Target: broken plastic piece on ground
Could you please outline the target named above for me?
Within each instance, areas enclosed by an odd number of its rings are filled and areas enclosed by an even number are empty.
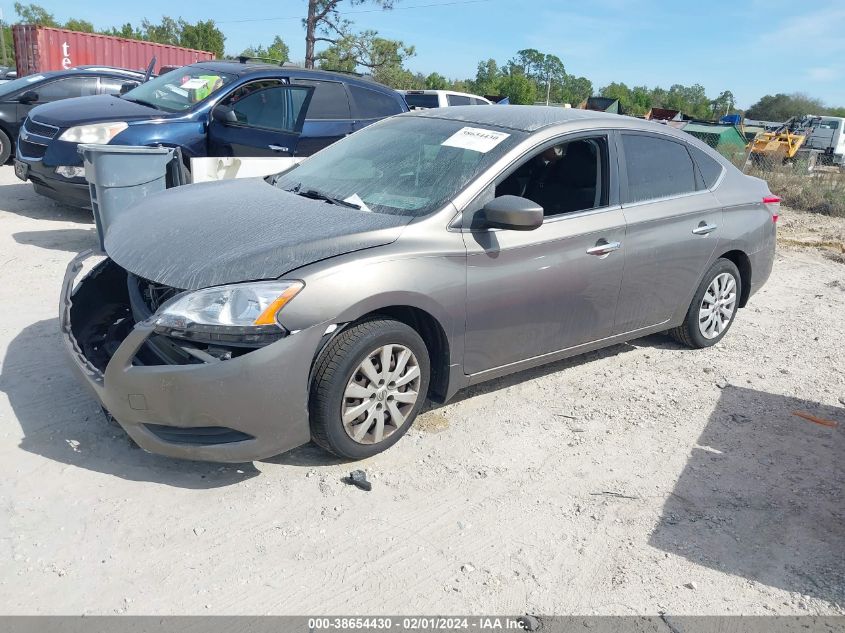
[[[838,427],[838,423],[835,421],[825,419],[814,416],[808,413],[797,411],[793,411],[793,415],[823,426],[834,428]]]
[[[345,479],[346,483],[353,485],[363,490],[368,491],[372,490],[372,483],[367,480],[366,473],[362,470],[355,470],[350,473],[350,476]]]

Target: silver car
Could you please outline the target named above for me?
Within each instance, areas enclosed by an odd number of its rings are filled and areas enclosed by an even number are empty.
[[[185,186],[150,196],[112,224],[105,241],[108,257],[79,256],[68,268],[61,301],[61,330],[74,364],[99,401],[142,448],[174,457],[233,462],[264,458],[312,441],[340,456],[359,460],[395,444],[412,424],[426,398],[443,403],[468,385],[653,333],[666,332],[693,349],[714,345],[727,333],[738,311],[769,277],[773,262],[779,202],[763,181],[746,176],[694,137],[655,123],[596,112],[554,108],[509,106],[434,109],[397,116],[361,130],[276,177]]]

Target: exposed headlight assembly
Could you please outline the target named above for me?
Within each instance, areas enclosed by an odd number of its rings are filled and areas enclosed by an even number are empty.
[[[106,122],[72,127],[66,130],[59,138],[59,140],[77,143],[87,143],[108,144],[116,135],[128,128],[127,122]]]
[[[268,344],[287,334],[279,321],[278,316],[283,307],[301,291],[304,285],[301,281],[275,281],[228,285],[209,288],[179,295],[163,305],[153,317],[156,331],[172,336],[208,342],[258,344]]]

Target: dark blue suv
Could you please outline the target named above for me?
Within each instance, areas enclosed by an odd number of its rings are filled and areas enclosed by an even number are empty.
[[[38,193],[73,206],[90,207],[89,194],[77,145],[81,143],[106,143],[128,145],[180,147],[187,166],[191,157],[264,157],[307,156],[376,120],[409,110],[401,94],[387,87],[358,76],[266,64],[247,63],[243,60],[202,62],[168,72],[119,96],[97,96],[69,99],[35,108],[23,124],[17,144],[15,174],[23,180],[31,180]]]

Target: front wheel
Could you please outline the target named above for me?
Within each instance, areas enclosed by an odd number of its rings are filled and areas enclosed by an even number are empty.
[[[12,143],[8,135],[2,130],[0,130],[0,165],[4,165],[8,160],[11,154],[12,150]]]
[[[706,273],[690,305],[683,324],[669,331],[670,335],[680,342],[692,348],[704,348],[714,345],[723,338],[732,324],[738,308],[741,294],[741,277],[735,264],[729,260],[719,258]]]
[[[379,453],[396,443],[412,424],[425,400],[430,376],[430,362],[426,345],[417,332],[403,323],[387,318],[374,318],[350,326],[331,341],[318,362],[311,390],[309,413],[312,438],[315,443],[338,456],[350,459],[362,459]]]

